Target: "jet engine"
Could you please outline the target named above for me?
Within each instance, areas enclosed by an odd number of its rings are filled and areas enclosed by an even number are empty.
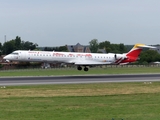
[[[124,60],[128,58],[127,57],[125,54],[116,54],[114,55],[115,61],[116,64],[122,63],[120,62]]]

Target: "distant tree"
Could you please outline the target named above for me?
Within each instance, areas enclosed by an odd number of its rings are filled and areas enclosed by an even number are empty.
[[[34,44],[34,43],[27,41],[28,42],[22,41],[20,37],[16,36],[16,38],[11,40],[4,43],[2,47],[2,53],[4,54],[8,54],[16,50],[23,50],[21,49],[26,50],[30,50],[37,49],[35,48],[39,45],[38,44]]]
[[[123,53],[127,51],[125,46],[123,46],[125,45],[121,43],[119,44],[112,44],[108,41],[103,41],[105,42],[100,42],[99,45],[100,50],[101,49],[105,49],[108,54],[110,52],[115,53]]]
[[[32,50],[37,49],[35,48],[39,45],[37,44],[35,44],[31,42],[27,41],[26,42],[22,41],[22,49],[25,50]]]
[[[53,51],[59,51],[59,47],[53,47]]]
[[[0,43],[0,50],[2,50],[2,43]]]
[[[53,48],[49,47],[45,47],[44,50],[45,51],[60,51],[67,52],[68,50],[66,46],[61,46],[59,47],[51,47]]]
[[[107,51],[105,52],[110,53],[112,51],[110,47],[108,47],[104,49]]]
[[[126,52],[130,51],[133,47],[135,45],[125,45],[126,51]]]
[[[60,51],[68,52],[68,50],[66,46],[60,46],[59,48],[59,52]]]
[[[3,49],[2,53],[4,54],[8,54],[14,51],[15,49],[16,51],[15,42],[14,40],[11,40],[6,42],[3,44]]]
[[[89,43],[89,47],[92,53],[97,53],[99,44],[97,39],[92,39]]]
[[[145,62],[149,63],[157,61],[160,61],[160,55],[157,51],[153,50],[145,50],[147,51],[142,51],[140,55],[140,59],[139,62],[141,63]]]
[[[0,57],[2,54],[2,43],[0,43]]]
[[[15,48],[17,49],[21,49],[22,45],[21,47],[21,38],[17,36],[16,35],[15,44]]]
[[[53,48],[48,47],[44,47],[44,51],[53,51]]]
[[[113,53],[119,53],[120,52],[119,49],[119,44],[111,44],[110,46],[112,54]]]
[[[120,53],[124,53],[127,52],[127,49],[123,43],[120,43],[119,45],[119,49]]]
[[[111,50],[110,46],[110,42],[108,41],[103,41],[105,42],[100,42],[99,45],[100,50],[101,49],[105,49],[108,54]]]

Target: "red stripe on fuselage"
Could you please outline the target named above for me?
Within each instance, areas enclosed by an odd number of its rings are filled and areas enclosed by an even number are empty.
[[[119,59],[114,63],[117,63],[121,60],[123,59],[121,58]]]

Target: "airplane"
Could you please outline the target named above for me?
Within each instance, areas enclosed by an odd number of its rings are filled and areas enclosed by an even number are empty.
[[[142,48],[154,48],[156,47],[146,45],[144,44],[135,44],[133,48],[127,53],[120,54],[114,53],[101,54],[99,53],[89,53],[71,52],[66,52],[48,51],[39,51],[21,50],[17,50],[7,55],[2,59],[5,59],[7,61],[14,61],[33,62],[43,62],[44,64],[43,68],[44,66],[45,68],[47,64],[52,63],[65,63],[72,64],[76,65],[78,70],[82,70],[82,67],[84,67],[84,71],[88,71],[89,69],[89,67],[94,66],[111,64],[122,65],[131,63],[136,61],[139,59],[139,55],[142,50]]]

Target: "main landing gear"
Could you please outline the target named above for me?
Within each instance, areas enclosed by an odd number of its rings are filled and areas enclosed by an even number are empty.
[[[89,70],[88,67],[85,66],[84,69],[84,71],[88,71]],[[81,68],[83,67],[79,66],[77,68],[79,71],[83,69]]]

